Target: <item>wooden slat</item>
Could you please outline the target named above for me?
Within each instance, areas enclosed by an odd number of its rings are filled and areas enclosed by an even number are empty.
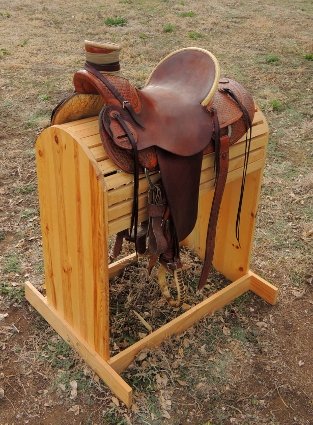
[[[109,231],[109,235],[112,235],[124,229],[129,228],[130,222],[130,217],[128,213],[125,215],[121,216],[114,220],[109,220],[108,227]],[[237,179],[241,179],[242,175],[242,169],[240,168],[235,170],[228,173],[227,179],[227,183]],[[253,162],[248,165],[248,174],[262,168],[264,165],[264,159]],[[209,190],[213,188],[215,184],[215,178],[213,177],[210,181],[205,182],[200,185],[200,192]],[[144,222],[147,218],[147,211],[145,206],[139,210],[139,222]],[[118,211],[115,211],[115,214],[118,214]],[[119,211],[123,211],[122,209]]]
[[[94,134],[96,135],[87,136],[81,139],[82,142],[86,147],[91,148],[93,147],[102,145],[102,142],[99,134]]]
[[[66,123],[57,126],[60,127],[67,131],[70,130],[74,130],[75,127],[78,132],[80,128],[85,128],[86,126],[86,124],[94,124],[98,119],[98,117],[89,117],[77,120],[76,120]]]
[[[110,190],[119,188],[123,186],[123,191],[128,191],[124,187],[128,185],[132,186],[134,178],[132,174],[128,174],[123,172],[119,172],[105,177],[107,189]],[[258,136],[253,140],[251,152],[255,151],[260,148],[265,146],[267,142],[267,136],[262,134],[263,135]],[[230,152],[230,159],[234,158],[237,156],[244,154],[244,141],[241,142],[231,147]],[[202,166],[202,170],[209,169],[209,168],[213,170],[214,164],[214,154],[206,156],[203,160]],[[113,195],[109,195],[109,197],[113,196],[110,200],[110,204],[116,202]],[[111,170],[115,167],[112,162],[110,164],[111,168],[107,168]],[[145,180],[144,174],[142,174],[140,178]]]
[[[131,198],[133,197],[133,181],[131,181],[130,184],[122,186],[117,189],[109,191],[108,194],[108,205],[110,206],[121,202]],[[139,180],[139,184],[138,193],[141,194],[147,192],[149,184],[146,178],[145,177]],[[159,174],[153,174],[155,175],[151,175],[151,181],[155,183],[159,178]]]
[[[94,147],[93,146],[90,150],[96,161],[99,162],[108,159],[108,156],[102,145]]]
[[[104,176],[107,174],[109,174],[118,170],[118,167],[114,164],[112,160],[108,159],[106,159],[102,161],[97,162],[99,169]]]
[[[130,174],[122,172],[117,172],[116,174],[110,175],[105,177],[106,185],[107,188],[110,192],[112,189],[116,189],[125,185],[127,185],[133,183],[134,177],[133,179],[133,174]],[[145,179],[145,175],[140,173],[139,178],[141,179]]]
[[[114,203],[113,206],[110,202],[112,198],[109,196],[109,221],[114,220],[119,217],[131,213],[133,201],[133,189],[131,185],[126,187],[126,191],[119,191],[122,195],[121,200],[118,204]],[[229,172],[236,170],[234,169],[242,168],[244,160],[244,157],[237,157],[229,160]],[[215,176],[212,163],[212,168],[208,169],[208,170],[201,173],[201,177],[200,182],[201,184],[213,179],[215,179]],[[264,150],[260,149],[250,154],[250,163],[257,161],[264,157]],[[147,201],[147,193],[139,195],[139,208],[145,205]],[[142,189],[145,185],[144,179],[141,184]],[[125,200],[125,195],[127,197]],[[117,198],[113,196],[116,199]]]
[[[59,127],[69,133],[74,137],[77,139],[81,139],[90,136],[99,134],[99,127],[98,120],[92,119],[87,119],[89,118],[85,119],[91,121],[83,122],[77,122],[77,125],[70,126],[71,123],[67,124],[63,124],[59,126],[55,127]]]
[[[102,161],[103,159],[108,157],[103,148],[101,148],[102,145],[100,136],[99,134],[98,121],[97,117],[93,117],[80,120],[65,124],[63,124],[60,126],[70,132],[74,136],[83,140],[89,148],[97,147],[98,149],[94,150],[93,155],[97,161]],[[255,115],[252,131],[252,137],[255,138],[260,135],[265,134],[268,130],[267,124],[264,124],[264,117],[261,111],[258,110]],[[100,167],[104,174],[112,172],[114,168],[119,169],[112,163],[103,163]],[[244,141],[245,137],[244,135],[234,146],[239,146],[240,142]],[[254,141],[252,143],[252,149],[254,149],[253,145]]]
[[[36,160],[40,211],[42,239],[43,241],[43,251],[45,275],[46,291],[51,304],[62,312],[64,308],[63,298],[59,295],[62,294],[62,284],[61,271],[58,265],[60,262],[60,235],[58,231],[58,216],[56,187],[54,183],[54,169],[53,156],[51,150],[51,145],[45,142],[46,138],[54,141],[54,129],[48,128],[45,132],[41,133],[36,143]]]

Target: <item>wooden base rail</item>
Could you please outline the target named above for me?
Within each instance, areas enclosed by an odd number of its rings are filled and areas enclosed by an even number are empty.
[[[114,356],[106,360],[102,358],[75,332],[53,307],[49,305],[46,298],[28,281],[25,285],[25,294],[27,299],[30,303],[55,330],[58,334],[74,348],[86,362],[108,386],[117,397],[130,407],[132,403],[132,389],[118,374],[125,370],[134,359],[139,352],[146,348],[151,348],[158,345],[167,338],[175,334],[179,334],[207,315],[212,315],[216,311],[222,308],[249,290],[255,293],[269,303],[275,305],[277,298],[277,288],[250,271],[250,272],[235,281],[200,303],[126,349]]]

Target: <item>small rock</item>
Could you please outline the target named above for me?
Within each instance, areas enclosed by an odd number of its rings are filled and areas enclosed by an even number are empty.
[[[70,397],[71,399],[75,399],[77,396],[77,381],[74,380],[70,382],[71,392]]]
[[[141,361],[142,361],[147,358],[148,352],[146,351],[142,351],[136,358],[136,360],[140,362]]]
[[[303,296],[305,293],[305,289],[301,291],[297,290],[293,290],[291,291],[293,295],[297,298],[299,298],[303,297]]]
[[[305,364],[304,361],[300,360],[298,363],[299,366],[301,367]]]
[[[79,415],[80,411],[80,407],[79,405],[76,405],[72,406],[69,410],[68,408],[68,412],[73,412],[75,416]]]
[[[0,321],[1,321],[7,317],[8,317],[8,313],[0,313]]]
[[[111,399],[114,404],[118,407],[119,407],[120,403],[118,399],[117,398],[113,396]]]
[[[226,326],[224,326],[223,329],[223,334],[226,336],[230,336],[231,332],[229,328]]]
[[[0,387],[0,400],[4,398],[4,389]]]
[[[170,419],[170,415],[167,411],[163,411],[162,413],[162,417],[167,418],[165,419]]]

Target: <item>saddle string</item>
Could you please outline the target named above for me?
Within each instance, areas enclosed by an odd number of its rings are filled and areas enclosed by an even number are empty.
[[[134,110],[130,102],[122,96],[122,95],[114,85],[110,82],[108,78],[107,78],[96,69],[87,62],[86,62],[84,67],[86,71],[90,72],[92,74],[102,82],[118,101],[119,101],[123,108],[127,110],[134,121],[138,125],[143,128],[144,128],[141,121],[140,117]]]
[[[244,163],[243,168],[243,172],[239,199],[236,220],[236,238],[240,247],[240,222],[242,206],[245,186],[250,152],[252,136],[252,123],[248,111],[236,95],[231,89],[227,88],[223,88],[222,91],[228,94],[237,104],[241,111],[243,115],[243,121],[246,128],[245,143]]]

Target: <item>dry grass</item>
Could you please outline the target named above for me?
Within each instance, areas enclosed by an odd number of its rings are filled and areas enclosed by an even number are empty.
[[[0,146],[0,262],[1,268],[0,313],[5,315],[0,322],[0,386],[4,391],[4,398],[0,400],[0,423],[57,424],[182,424],[310,425],[313,417],[312,344],[312,269],[313,211],[312,204],[313,181],[312,128],[312,42],[310,27],[313,9],[311,0],[251,1],[222,0],[202,1],[122,0],[83,2],[13,0],[0,3]],[[280,303],[272,309],[250,294],[212,317],[205,319],[181,336],[172,339],[155,350],[143,353],[124,374],[126,380],[135,387],[135,405],[131,411],[118,404],[106,388],[83,363],[28,306],[21,296],[23,282],[29,278],[40,288],[43,276],[40,230],[33,145],[38,132],[49,123],[50,111],[71,87],[72,74],[84,62],[82,44],[84,38],[99,41],[106,40],[123,44],[122,63],[124,75],[140,86],[159,60],[174,49],[193,45],[211,50],[219,59],[223,74],[239,80],[248,87],[267,116],[271,131],[253,259],[253,269],[280,287]],[[160,298],[154,280],[147,289],[143,262],[137,269],[129,269],[112,286],[111,303],[115,313],[112,327],[116,351],[146,331],[135,316],[124,312],[136,309],[154,328],[178,313],[169,309]],[[187,272],[192,303],[203,297],[193,291],[200,264],[189,252],[183,254],[190,267]],[[105,25],[118,17],[124,25]],[[212,283],[218,288],[222,280],[216,275]],[[77,397],[73,392],[73,381],[77,382]],[[139,285],[134,289],[132,281],[139,278]],[[154,309],[147,308],[153,299]]]

